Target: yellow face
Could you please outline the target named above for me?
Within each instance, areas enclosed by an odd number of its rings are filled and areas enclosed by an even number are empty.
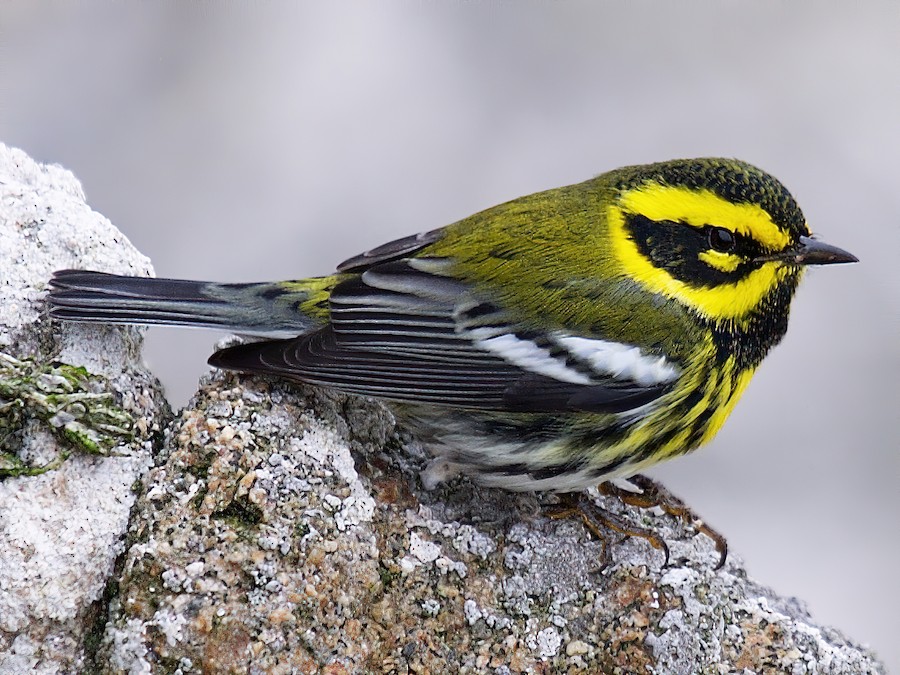
[[[708,190],[669,185],[648,181],[625,191],[608,208],[607,214],[613,251],[624,273],[648,290],[684,304],[712,321],[740,323],[780,284],[791,276],[795,282],[803,268],[778,260],[763,261],[759,258],[788,250],[797,244],[797,237],[775,223],[769,213],[757,204],[730,201]],[[810,234],[804,223],[804,234]]]

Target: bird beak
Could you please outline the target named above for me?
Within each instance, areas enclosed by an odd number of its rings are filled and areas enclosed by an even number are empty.
[[[797,265],[816,265],[858,262],[858,258],[845,250],[805,236],[801,236],[797,245],[780,252],[756,258],[754,262],[780,261]]]

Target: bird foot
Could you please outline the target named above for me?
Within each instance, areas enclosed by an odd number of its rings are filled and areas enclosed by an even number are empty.
[[[653,547],[663,552],[665,557],[663,568],[669,563],[669,549],[664,539],[651,530],[634,525],[625,519],[602,508],[587,493],[565,493],[560,495],[560,503],[549,510],[548,515],[555,519],[575,517],[580,518],[588,530],[602,543],[601,570],[606,568],[612,560],[609,550],[610,532],[615,532],[627,537],[631,536],[643,538]],[[696,530],[712,539],[719,554],[719,560],[714,569],[720,569],[727,559],[727,542],[725,537],[704,522],[681,500],[659,483],[646,476],[639,474],[626,479],[641,492],[633,492],[609,482],[600,483],[598,490],[602,495],[616,497],[624,504],[641,508],[659,507],[664,513],[681,519]]]

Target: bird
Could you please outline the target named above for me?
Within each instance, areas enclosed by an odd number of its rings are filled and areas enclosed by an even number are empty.
[[[448,225],[386,243],[346,260],[329,276],[277,282],[223,283],[113,275],[97,271],[62,270],[50,279],[49,315],[59,320],[121,324],[176,325],[224,329],[253,339],[215,352],[208,361],[215,368],[268,375],[382,400],[434,455],[437,463],[480,484],[509,490],[559,493],[571,499],[564,511],[580,510],[591,531],[607,528],[647,537],[656,548],[666,548],[662,540],[612,516],[586,512],[583,490],[636,476],[652,465],[692,451],[712,440],[732,411],[761,362],[786,333],[791,300],[807,266],[857,262],[856,256],[814,237],[796,200],[780,181],[752,164],[730,158],[696,158],[622,167],[581,182],[514,199]],[[725,538],[699,523],[715,540],[724,564]],[[662,495],[655,483],[643,482],[647,494]],[[671,499],[669,512],[685,515]]]

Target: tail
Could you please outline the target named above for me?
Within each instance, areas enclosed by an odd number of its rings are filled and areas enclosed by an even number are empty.
[[[220,329],[243,334],[274,338],[292,337],[319,327],[327,321],[327,298],[334,283],[330,277],[289,282],[229,284],[183,280],[119,276],[100,272],[76,270],[64,270],[55,273],[50,282],[51,290],[47,297],[51,317],[68,321],[102,323],[185,326]]]

